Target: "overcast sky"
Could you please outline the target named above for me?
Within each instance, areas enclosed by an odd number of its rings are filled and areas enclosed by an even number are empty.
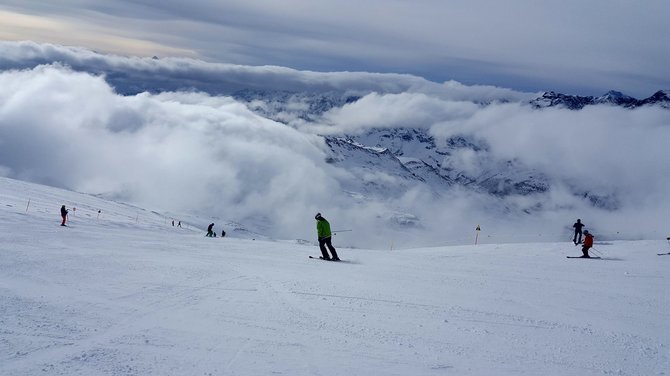
[[[101,52],[145,56],[185,56],[209,61],[247,65],[277,65],[303,70],[411,73],[438,82],[454,80],[467,84],[484,84],[532,92],[552,90],[573,94],[598,95],[614,88],[642,99],[661,89],[670,89],[670,50],[667,46],[670,0],[570,0],[554,1],[520,0],[501,1],[497,0],[343,0],[331,1],[309,0],[191,0],[187,2],[172,0],[61,0],[54,2],[35,0],[3,0],[0,6],[0,40],[14,41],[27,40],[85,47]]]

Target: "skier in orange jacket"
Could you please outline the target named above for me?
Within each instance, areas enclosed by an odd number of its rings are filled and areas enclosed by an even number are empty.
[[[590,234],[588,230],[584,230],[584,240],[582,250],[583,256],[580,257],[586,258],[590,258],[588,251],[593,245],[593,241],[594,239],[593,235]]]

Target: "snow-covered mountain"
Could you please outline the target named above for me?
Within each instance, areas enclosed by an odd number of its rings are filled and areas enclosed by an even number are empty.
[[[547,178],[537,171],[523,167],[512,161],[497,162],[487,161],[481,161],[486,167],[475,174],[453,168],[450,164],[450,157],[455,153],[464,149],[476,151],[480,151],[487,147],[474,141],[459,137],[450,138],[441,142],[422,129],[409,129],[398,128],[394,129],[377,129],[369,131],[361,135],[349,135],[347,138],[363,145],[371,145],[385,153],[389,152],[406,162],[408,169],[414,173],[418,180],[435,184],[434,189],[439,192],[444,190],[456,184],[503,196],[513,194],[520,194],[524,195],[546,191],[549,184]]]
[[[670,90],[660,90],[655,93],[651,96],[643,100],[639,101],[639,105],[659,105],[665,108],[670,109]]]
[[[415,175],[392,153],[386,149],[375,149],[338,138],[326,138],[326,145],[330,148],[331,152],[327,162],[345,170],[351,175],[351,179],[345,179],[342,185],[345,190],[368,196],[389,197],[395,197],[407,190],[418,182],[422,182],[421,178]]]

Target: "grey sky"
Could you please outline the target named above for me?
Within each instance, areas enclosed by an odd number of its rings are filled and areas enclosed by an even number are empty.
[[[67,0],[48,2],[33,0],[4,0],[0,6],[0,40],[29,40],[87,47],[97,51],[146,56],[188,56],[208,61],[250,65],[279,65],[303,70],[391,72],[415,74],[437,82],[453,79],[468,84],[487,84],[528,91],[554,90],[575,94],[601,94],[612,88],[638,97],[645,97],[660,89],[670,89],[668,34],[667,20],[670,15],[670,2],[663,0],[573,0],[551,1],[525,0],[429,0],[417,1],[401,0],[333,1],[305,0],[201,0],[181,1],[119,0],[115,1]]]

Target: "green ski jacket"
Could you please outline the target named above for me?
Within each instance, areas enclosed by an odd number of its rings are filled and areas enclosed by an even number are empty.
[[[322,218],[323,219],[317,220],[317,228],[318,238],[321,239],[331,237],[331,232],[330,225],[328,221]]]

